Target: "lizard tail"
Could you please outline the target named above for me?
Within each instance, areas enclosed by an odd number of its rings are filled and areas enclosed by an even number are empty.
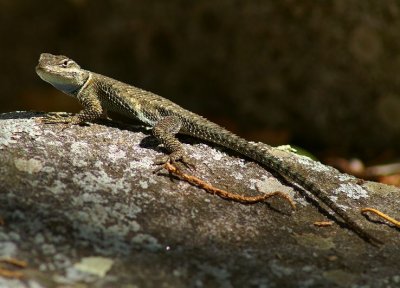
[[[373,236],[362,228],[355,220],[350,217],[348,213],[335,202],[331,200],[326,192],[317,186],[315,182],[302,173],[295,171],[290,163],[283,160],[272,154],[271,149],[273,148],[266,144],[259,144],[250,142],[225,130],[226,135],[222,135],[219,131],[219,137],[225,140],[218,144],[234,150],[248,157],[267,168],[272,170],[290,181],[298,184],[311,193],[315,197],[321,201],[343,219],[346,224],[350,228],[363,239],[374,245],[383,244],[380,240]]]

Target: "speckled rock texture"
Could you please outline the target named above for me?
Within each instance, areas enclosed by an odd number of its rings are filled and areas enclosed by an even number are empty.
[[[292,211],[287,203],[277,198],[253,205],[245,205],[225,200],[164,174],[154,174],[153,160],[163,152],[144,127],[123,125],[105,121],[85,126],[44,125],[35,121],[44,114],[28,112],[15,112],[0,115],[0,216],[4,222],[0,229],[0,257],[13,257],[27,261],[29,266],[22,270],[25,279],[0,278],[0,287],[261,287],[398,287],[400,283],[400,248],[399,231],[378,221],[369,221],[358,212],[361,207],[374,207],[394,216],[398,215],[399,189],[371,182],[364,182],[308,159],[279,149],[274,152],[293,164],[295,169],[303,169],[322,187],[337,187],[329,192],[363,227],[386,243],[378,248],[365,242],[342,225],[335,224],[329,227],[315,227],[312,223],[333,218],[323,208],[308,201],[293,187],[281,184],[279,180],[262,167],[222,148],[210,146],[188,138],[183,138],[185,148],[197,164],[197,169],[191,173],[218,187],[242,194],[251,195],[278,190],[291,194],[297,203],[297,210]]]

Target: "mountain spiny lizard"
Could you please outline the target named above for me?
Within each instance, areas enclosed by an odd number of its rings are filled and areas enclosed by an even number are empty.
[[[65,56],[42,53],[35,71],[44,80],[63,92],[76,98],[83,107],[83,110],[73,116],[65,117],[59,115],[46,117],[42,122],[49,123],[58,123],[79,124],[92,121],[105,116],[107,110],[119,113],[131,118],[136,118],[148,125],[152,126],[153,135],[161,142],[170,153],[161,162],[174,162],[178,161],[189,164],[189,160],[182,145],[175,136],[178,133],[189,135],[207,141],[221,145],[252,159],[265,167],[273,170],[289,180],[302,186],[341,217],[353,231],[366,240],[372,243],[379,243],[380,241],[368,233],[322,190],[306,176],[292,170],[290,165],[269,151],[273,148],[266,144],[259,144],[247,141],[199,115],[195,114],[164,98],[155,94],[118,81],[111,78],[82,69],[76,62]]]

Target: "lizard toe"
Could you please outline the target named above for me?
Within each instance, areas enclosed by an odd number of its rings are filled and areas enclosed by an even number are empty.
[[[170,164],[175,166],[176,167],[180,170],[185,170],[181,168],[187,168],[191,170],[195,170],[195,165],[193,162],[188,156],[184,155],[180,155],[176,153],[171,153],[170,155],[166,155],[158,157],[155,159],[154,164],[158,166],[152,173],[156,173],[163,169],[166,163],[170,163]]]
[[[180,162],[187,168],[191,170],[196,170],[196,166],[192,159],[191,159],[187,156],[185,155],[180,158]]]

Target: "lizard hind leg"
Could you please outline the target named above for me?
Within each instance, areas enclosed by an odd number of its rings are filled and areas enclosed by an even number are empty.
[[[170,154],[160,157],[155,160],[155,165],[164,165],[168,163],[176,165],[180,162],[186,166],[190,168],[194,168],[194,165],[187,155],[184,149],[182,143],[174,136],[181,130],[182,123],[178,116],[166,116],[158,121],[153,127],[152,131],[154,136],[163,144]]]

